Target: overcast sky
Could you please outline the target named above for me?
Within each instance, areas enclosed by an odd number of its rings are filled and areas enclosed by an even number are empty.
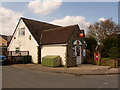
[[[2,33],[4,34],[11,35],[13,32],[18,21],[21,16],[24,17],[32,19],[46,22],[58,25],[65,26],[69,25],[78,24],[80,28],[85,30],[87,32],[89,25],[94,23],[100,20],[104,20],[109,18],[113,18],[113,21],[117,23],[118,23],[118,3],[116,2],[62,2],[62,0],[57,0],[57,3],[56,0],[49,0],[51,1],[45,0],[40,1],[38,0],[33,0],[29,2],[2,2],[2,6],[0,8],[0,14],[2,15],[2,19],[0,23],[0,26],[2,23]]]

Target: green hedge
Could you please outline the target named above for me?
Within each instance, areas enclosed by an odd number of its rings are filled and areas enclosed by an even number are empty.
[[[110,60],[110,58],[101,58],[101,60]]]

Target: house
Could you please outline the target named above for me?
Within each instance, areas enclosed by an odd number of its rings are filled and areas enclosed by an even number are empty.
[[[20,19],[13,34],[12,38],[8,47],[8,51],[29,51],[29,55],[33,56],[32,57],[33,64],[34,63],[41,63],[40,56],[42,54],[38,54],[41,52],[40,46],[41,47],[39,43],[40,43],[40,39],[42,31],[45,30],[53,28],[55,28],[60,27],[55,25],[49,24],[42,22],[37,21],[24,18],[20,18]]]
[[[11,37],[11,36],[4,35],[0,35],[0,47],[7,47],[9,44]]]
[[[3,54],[7,51],[7,47],[9,43],[11,36],[4,35],[0,35],[0,48],[1,54]]]
[[[6,45],[6,48],[8,44],[7,37],[6,35],[0,35],[0,47],[5,47]]]
[[[43,57],[47,55],[60,55],[60,56],[62,60],[62,65],[73,66],[78,65],[76,64],[81,64],[85,56],[86,50],[86,44],[84,40],[85,34],[84,35],[84,30],[80,30],[78,25],[74,25],[63,27],[46,23],[38,21],[28,19],[24,18],[20,18],[20,19],[16,28],[14,32],[8,48],[8,51],[29,51],[29,55],[33,56],[32,57],[32,62],[35,63],[41,63],[42,61],[42,57]]]
[[[41,57],[43,57],[47,55],[60,55],[60,56],[62,59],[62,65],[66,65],[67,63],[67,66],[74,66],[78,64],[80,64],[84,61],[82,61],[85,55],[82,54],[85,53],[86,45],[85,41],[84,40],[84,36],[80,38],[80,33],[83,33],[84,35],[84,31],[79,29],[79,26],[77,25],[73,25],[71,26],[61,27],[53,29],[48,30],[44,30],[42,33],[41,40]]]

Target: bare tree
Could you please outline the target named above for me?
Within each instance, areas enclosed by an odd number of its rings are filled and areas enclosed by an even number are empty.
[[[110,35],[115,34],[116,33],[118,29],[118,25],[114,22],[113,23],[112,18],[108,19],[104,21],[100,21],[95,23],[96,24],[90,25],[89,30],[90,28],[89,36],[92,36],[97,40],[98,44],[101,44],[104,39]]]

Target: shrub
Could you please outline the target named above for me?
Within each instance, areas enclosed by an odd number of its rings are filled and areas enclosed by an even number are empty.
[[[118,47],[111,47],[113,48],[109,49],[108,54],[110,58],[118,58],[120,54]]]
[[[101,53],[102,51],[101,56],[104,57],[108,58],[108,57],[112,55],[108,54],[113,50],[110,51],[111,48],[115,47],[117,47],[117,49],[115,48],[115,50],[118,50],[114,52],[118,52],[120,55],[120,35],[114,34],[112,35],[111,35],[106,38],[102,41],[102,45],[100,47]],[[119,57],[120,57],[120,56],[119,55]]]

